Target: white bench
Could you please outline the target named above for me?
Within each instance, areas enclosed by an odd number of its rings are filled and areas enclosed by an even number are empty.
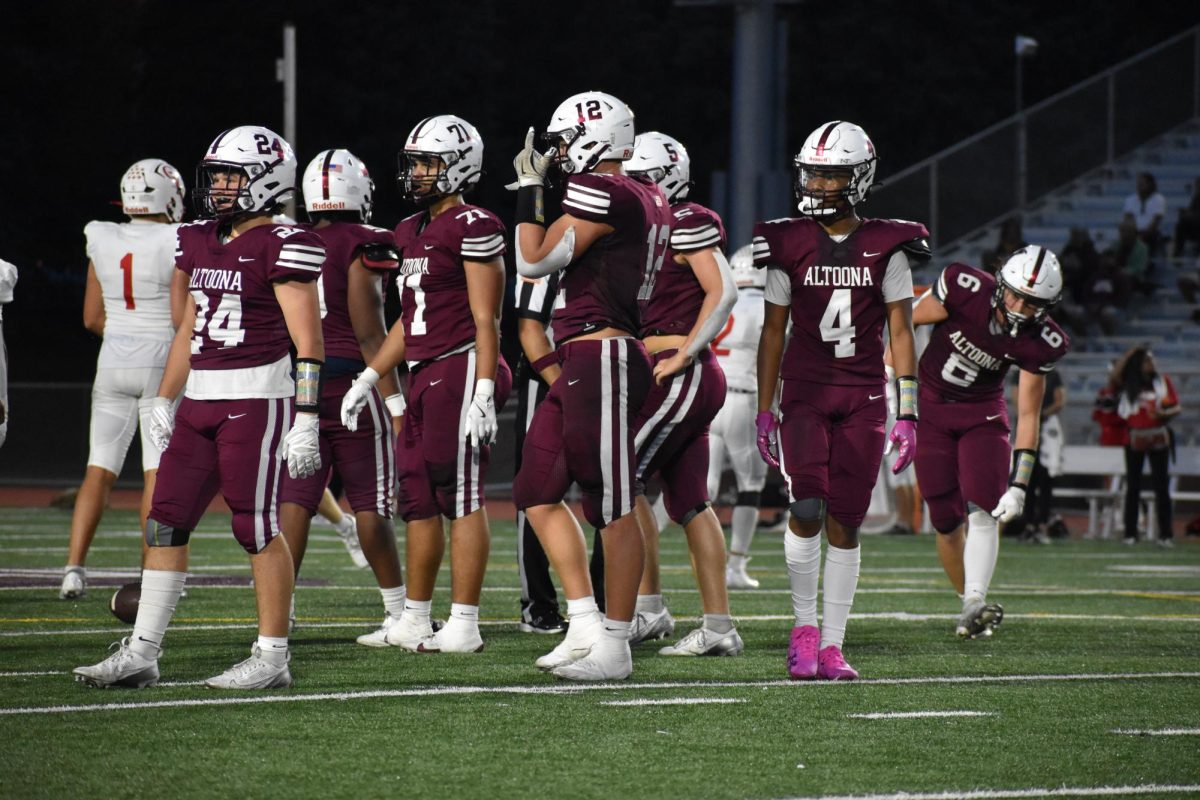
[[[1111,536],[1115,518],[1120,518],[1125,492],[1125,475],[1124,448],[1086,445],[1064,446],[1063,475],[1099,476],[1104,479],[1104,488],[1085,488],[1055,487],[1054,498],[1082,498],[1088,501],[1088,538],[1107,538]],[[1177,488],[1181,476],[1200,476],[1200,447],[1177,447],[1176,460],[1170,464],[1170,494],[1175,501],[1200,502],[1200,491],[1181,491]],[[1148,503],[1147,538],[1154,538],[1156,534],[1154,503]],[[1145,488],[1141,493],[1142,498],[1153,499],[1153,488]],[[1101,503],[1108,503],[1103,520],[1099,519]],[[1148,458],[1143,474],[1149,476]],[[1144,478],[1143,487],[1149,483]]]

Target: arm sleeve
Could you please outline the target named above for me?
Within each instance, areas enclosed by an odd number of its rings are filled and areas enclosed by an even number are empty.
[[[613,202],[611,191],[613,184],[593,174],[572,175],[567,185],[562,205],[563,212],[577,218],[611,225],[611,213]]]
[[[908,257],[903,249],[898,249],[890,257],[884,277],[882,291],[884,301],[889,303],[914,297],[911,270]]]
[[[324,244],[316,232],[295,228],[296,232],[280,240],[279,247],[268,268],[268,279],[273,282],[290,281],[312,282],[318,280],[325,258]]]
[[[505,229],[502,223],[490,213],[472,209],[465,213],[466,222],[460,245],[460,256],[467,261],[489,261],[504,254],[506,250]]]
[[[777,268],[767,269],[767,276],[764,294],[766,301],[775,305],[790,306],[792,301],[791,282],[790,276],[785,270]]]

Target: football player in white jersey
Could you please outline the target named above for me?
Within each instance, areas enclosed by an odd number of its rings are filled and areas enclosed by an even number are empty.
[[[18,271],[16,266],[0,258],[0,447],[4,444],[7,434],[9,418],[8,409],[8,380],[7,353],[3,333],[2,318],[2,305],[13,301],[13,291],[18,279]]]
[[[755,423],[757,395],[756,365],[758,342],[762,327],[766,271],[754,267],[751,245],[736,250],[731,260],[731,268],[738,290],[738,297],[729,319],[711,345],[726,378],[727,392],[725,403],[711,424],[708,487],[710,497],[715,499],[719,493],[720,479],[727,463],[734,472],[738,495],[732,514],[732,527],[726,572],[726,586],[731,589],[750,589],[759,587],[759,582],[746,573],[748,554],[758,520],[760,495],[766,481],[767,465],[757,453]]]
[[[86,593],[85,559],[115,481],[120,472],[134,435],[140,428],[145,485],[141,506],[141,525],[144,530],[161,453],[147,434],[151,400],[155,396],[186,295],[172,297],[176,233],[184,208],[185,185],[178,170],[161,159],[143,159],[130,166],[120,181],[122,209],[130,221],[122,223],[91,221],[84,229],[89,260],[83,314],[84,327],[103,338],[93,387],[89,455],[85,476],[77,496],[71,526],[69,552],[59,595],[63,599],[75,599]]]

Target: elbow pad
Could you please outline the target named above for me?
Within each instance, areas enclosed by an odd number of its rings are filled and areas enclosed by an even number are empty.
[[[561,240],[554,246],[548,254],[539,261],[531,263],[525,260],[518,238],[515,256],[516,265],[518,273],[524,277],[533,278],[543,277],[554,273],[570,264],[574,256],[575,238],[575,231],[573,226],[566,229]]]

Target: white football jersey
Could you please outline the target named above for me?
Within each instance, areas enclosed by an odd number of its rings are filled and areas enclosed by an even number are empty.
[[[100,367],[133,367],[160,366],[174,334],[171,317],[170,288],[173,277],[178,224],[137,221],[125,223],[94,221],[85,226],[86,252],[93,265],[102,290],[106,320]]]
[[[714,339],[711,346],[726,377],[727,386],[732,389],[753,392],[757,390],[756,366],[758,345],[763,325],[764,293],[762,289],[754,287],[745,287],[738,290],[738,299],[724,328]]]

